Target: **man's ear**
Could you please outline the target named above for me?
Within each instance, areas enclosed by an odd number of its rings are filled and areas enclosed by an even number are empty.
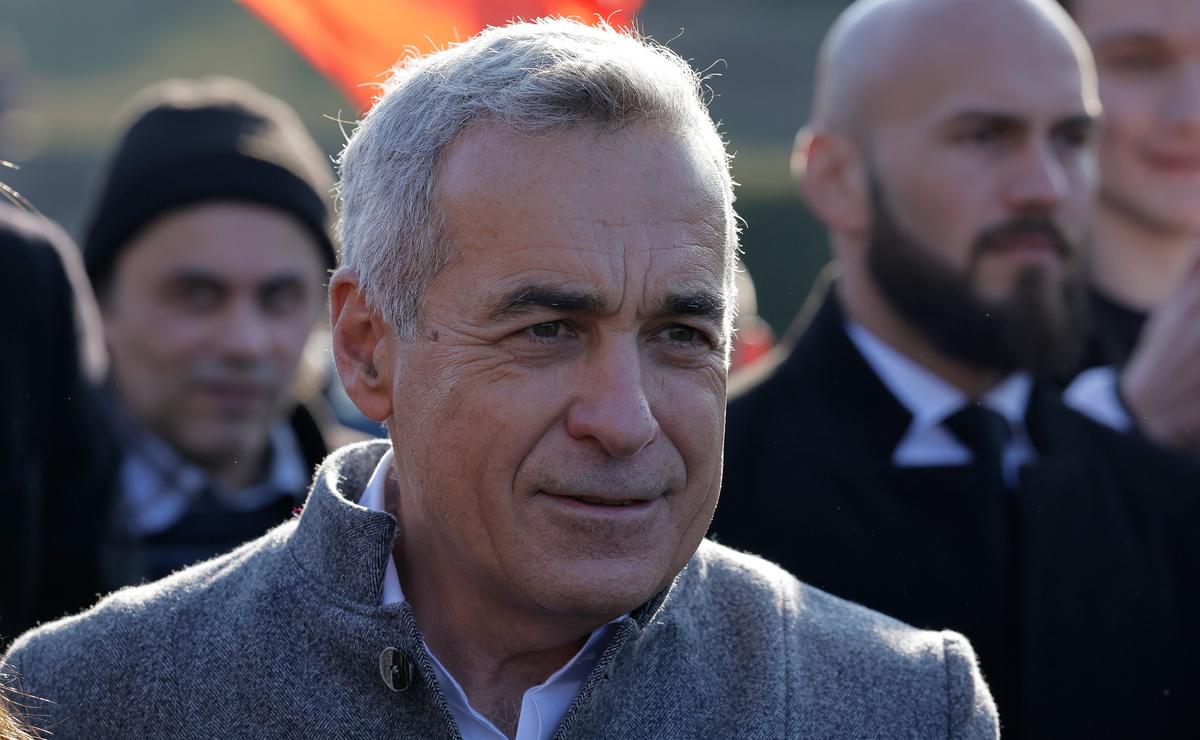
[[[362,413],[372,421],[384,422],[392,415],[392,377],[394,350],[394,332],[373,307],[367,304],[361,291],[357,274],[352,270],[340,269],[333,276],[329,286],[333,351],[337,369],[347,394]]]
[[[857,241],[864,237],[870,225],[871,213],[870,190],[864,160],[859,146],[847,136],[831,131],[812,131],[805,129],[797,136],[792,158],[792,170],[807,204],[830,231]]]

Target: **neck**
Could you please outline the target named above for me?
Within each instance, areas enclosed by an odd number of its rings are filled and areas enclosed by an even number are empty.
[[[886,344],[952,385],[969,398],[979,399],[1003,378],[995,371],[966,364],[951,357],[935,347],[919,330],[897,314],[862,271],[853,272],[846,270],[836,285],[839,299],[847,316],[861,325]]]
[[[401,524],[394,551],[404,594],[432,652],[461,685],[471,704],[511,738],[514,734],[524,691],[543,682],[576,654],[597,625],[586,619],[569,619],[561,615],[524,610],[485,584],[464,581],[455,553],[446,552],[436,539],[426,536],[430,526],[421,524],[420,514],[399,495],[396,483],[388,478],[388,508]]]
[[[228,491],[236,492],[247,488],[261,480],[269,458],[270,443],[268,435],[257,448],[239,453],[235,459],[223,459],[220,464],[201,465],[211,479]]]
[[[1200,233],[1159,231],[1111,206],[1102,206],[1097,212],[1090,256],[1090,279],[1093,286],[1106,296],[1133,309],[1149,312],[1175,290],[1200,246]]]

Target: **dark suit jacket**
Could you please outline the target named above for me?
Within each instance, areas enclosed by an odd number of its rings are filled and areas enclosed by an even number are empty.
[[[1026,422],[1039,459],[1023,469],[1017,491],[990,493],[978,466],[896,468],[889,459],[912,419],[862,358],[846,334],[841,310],[831,295],[789,354],[731,402],[727,425],[725,481],[712,532],[718,541],[774,559],[809,583],[921,627],[948,627],[965,633],[975,645],[1008,737],[1159,737],[1194,732],[1200,725],[1197,591],[1200,587],[1200,472],[1136,440],[1116,434],[1065,408],[1052,388],[1036,387]]]

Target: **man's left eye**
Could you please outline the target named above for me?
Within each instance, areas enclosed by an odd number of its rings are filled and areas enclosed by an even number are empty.
[[[710,344],[709,340],[705,333],[693,327],[682,325],[673,325],[663,329],[660,335],[666,340],[675,344],[687,345]]]
[[[536,340],[547,340],[559,338],[566,333],[566,327],[562,321],[549,321],[530,326],[526,330],[531,337]]]

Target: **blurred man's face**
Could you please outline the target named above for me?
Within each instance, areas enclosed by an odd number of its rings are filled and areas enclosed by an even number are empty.
[[[193,206],[163,215],[137,236],[120,254],[104,305],[106,336],[110,347],[116,391],[133,418],[166,440],[186,457],[202,465],[227,465],[231,460],[263,449],[270,424],[278,417],[284,397],[306,341],[323,307],[323,263],[316,240],[293,218],[274,209],[250,204],[217,202]]]
[[[1150,229],[1171,234],[1200,232],[1200,2],[1193,0],[1075,0],[1076,18],[1093,48],[1100,74],[1100,90],[1105,112],[1105,123],[1101,137],[1102,203]]]
[[[423,296],[421,336],[411,342],[396,342],[389,428],[397,458],[403,546],[417,548],[422,570],[449,594],[465,588],[525,612],[611,618],[637,606],[667,584],[694,553],[711,519],[720,484],[726,377],[727,231],[715,157],[690,140],[635,126],[610,134],[587,127],[536,139],[476,128],[450,149],[439,171],[438,206],[447,217],[445,234],[455,256]]]
[[[1079,65],[1067,44],[1057,34],[999,27],[948,42],[932,68],[904,81],[913,87],[912,95],[896,96],[869,138],[868,167],[873,183],[873,231],[867,260],[873,279],[896,309],[930,334],[946,353],[988,368],[1027,366],[1076,328],[1071,301],[1064,286],[1079,277],[1078,253],[1089,220],[1095,191],[1096,165],[1091,135],[1094,107],[1085,95]]]

